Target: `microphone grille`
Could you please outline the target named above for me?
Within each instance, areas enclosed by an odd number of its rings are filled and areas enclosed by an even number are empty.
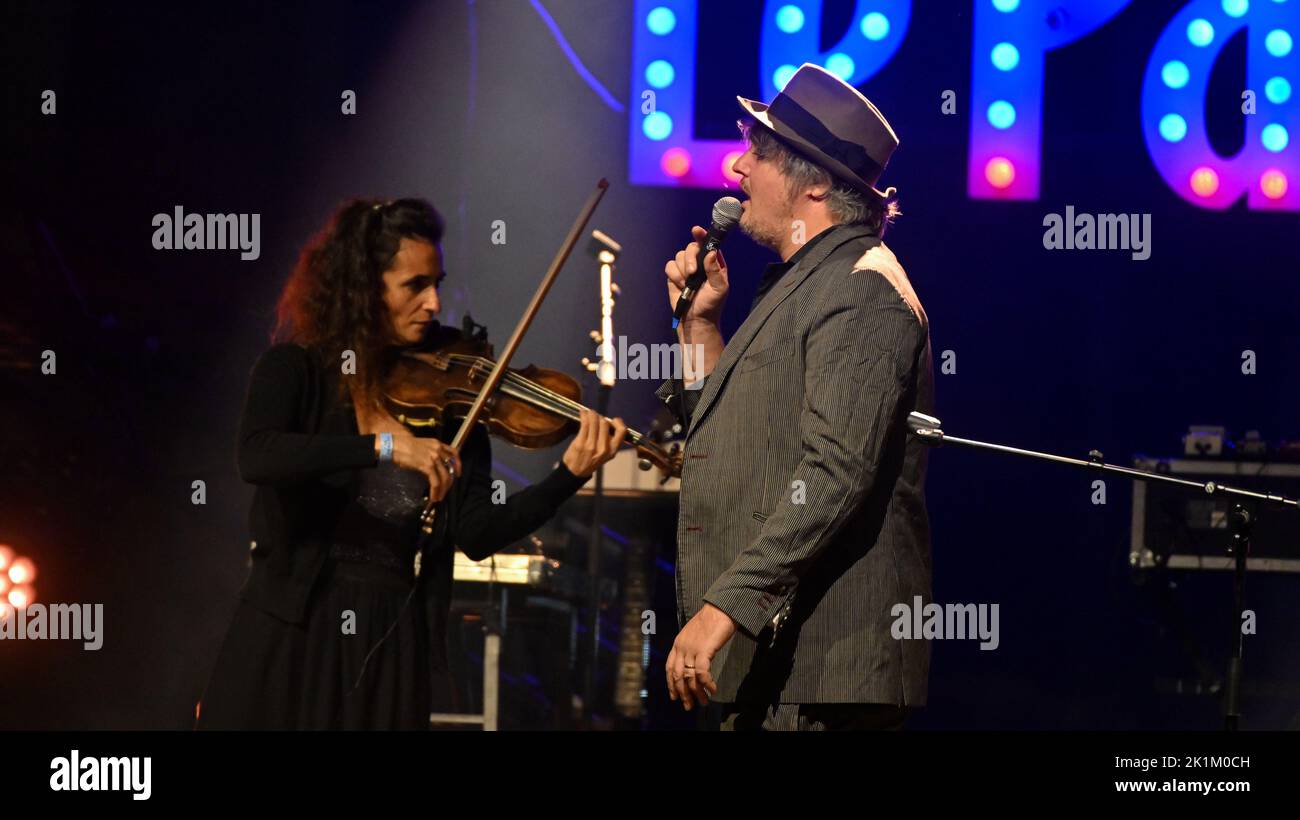
[[[742,209],[740,201],[734,197],[727,196],[717,200],[712,210],[712,222],[715,227],[728,230],[738,222],[742,214]]]

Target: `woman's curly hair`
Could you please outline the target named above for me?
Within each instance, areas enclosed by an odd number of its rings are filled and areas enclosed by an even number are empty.
[[[444,221],[434,207],[425,200],[409,198],[387,201],[354,198],[338,208],[326,226],[304,247],[278,301],[274,340],[292,342],[317,351],[328,361],[340,362],[344,350],[356,353],[356,375],[339,381],[341,400],[350,392],[354,402],[366,407],[377,407],[384,373],[396,349],[392,337],[389,313],[384,297],[383,273],[389,268],[403,238],[420,239],[438,246],[444,234]]]

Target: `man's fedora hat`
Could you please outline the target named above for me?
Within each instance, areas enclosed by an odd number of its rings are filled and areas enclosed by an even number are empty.
[[[769,105],[737,96],[740,104],[757,122],[771,130],[793,148],[840,179],[863,191],[869,191],[887,200],[896,189],[876,190],[875,185],[899,143],[896,134],[880,111],[856,89],[820,66],[805,62],[794,74]]]

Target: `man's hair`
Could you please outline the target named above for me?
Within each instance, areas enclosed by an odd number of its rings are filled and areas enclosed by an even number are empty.
[[[836,177],[823,167],[799,153],[770,129],[755,121],[740,121],[738,125],[743,135],[761,158],[775,160],[787,181],[787,192],[792,196],[810,187],[825,185],[830,186],[823,199],[834,221],[838,224],[863,224],[879,235],[883,235],[885,229],[901,212],[895,199],[880,199],[875,194],[863,191]]]

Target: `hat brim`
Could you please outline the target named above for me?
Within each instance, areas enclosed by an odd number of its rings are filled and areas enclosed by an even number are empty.
[[[871,192],[882,200],[888,200],[894,193],[895,189],[890,188],[883,192],[866,182],[847,166],[829,156],[778,120],[774,120],[768,113],[769,106],[761,102],[737,96],[737,100],[743,109],[759,123],[773,132],[797,149],[809,159],[826,168],[835,177],[852,185],[863,192]]]

